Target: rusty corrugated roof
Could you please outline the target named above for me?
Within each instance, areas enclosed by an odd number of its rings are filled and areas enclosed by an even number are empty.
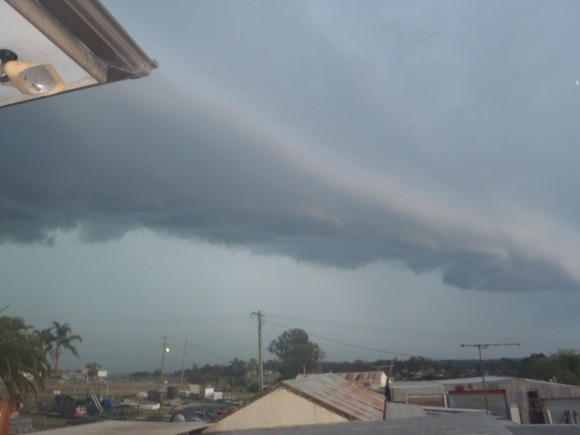
[[[353,382],[362,383],[368,383],[384,387],[386,383],[386,375],[381,371],[376,371],[372,372],[357,372],[339,373],[335,373],[349,381]]]
[[[348,381],[340,376],[335,374],[328,373],[314,376],[308,376],[302,379],[283,381],[281,386],[338,414],[350,420],[375,420],[383,418],[384,402],[384,396],[380,395],[365,388]]]

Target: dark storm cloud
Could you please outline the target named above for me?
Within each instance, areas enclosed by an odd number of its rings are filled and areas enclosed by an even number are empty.
[[[110,241],[134,229],[145,228],[173,236],[198,238],[231,246],[245,246],[257,253],[289,256],[298,260],[343,268],[354,268],[380,260],[401,262],[417,273],[440,270],[445,283],[459,288],[495,291],[578,290],[580,279],[573,266],[578,236],[575,191],[577,177],[569,168],[579,151],[571,145],[578,132],[570,114],[577,104],[562,86],[548,96],[532,88],[541,80],[556,87],[561,72],[531,73],[533,80],[520,77],[533,60],[553,46],[539,49],[511,36],[510,26],[495,22],[494,9],[438,11],[439,22],[413,7],[388,8],[381,3],[352,14],[350,47],[342,46],[340,31],[318,24],[317,10],[307,12],[295,5],[239,9],[233,2],[224,8],[204,2],[187,26],[178,15],[174,27],[188,33],[189,51],[161,54],[162,69],[130,88],[118,84],[4,109],[0,118],[0,237],[3,241],[53,243],[56,231],[78,230],[85,241]],[[502,11],[512,18],[525,14],[515,27],[526,35],[542,14],[508,8]],[[494,31],[479,38],[468,23],[482,27],[494,21]],[[163,71],[164,65],[192,65],[192,71]],[[418,18],[421,28],[405,26],[404,17]],[[543,107],[545,101],[560,108],[555,115]],[[558,142],[559,149],[547,151],[547,139]],[[198,77],[211,76],[218,88]],[[500,69],[489,66],[498,59],[503,63]],[[376,23],[365,30],[366,21]]]

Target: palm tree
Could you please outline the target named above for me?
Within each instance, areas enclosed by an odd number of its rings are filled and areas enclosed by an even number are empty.
[[[50,357],[51,362],[51,369],[54,364],[54,345],[55,337],[52,332],[52,328],[48,328],[41,330],[34,330],[34,332],[39,338],[42,344],[45,354]]]
[[[50,373],[50,365],[39,336],[29,331],[30,327],[26,325],[23,319],[17,317],[1,316],[0,321],[0,379],[7,391],[8,395],[12,400],[25,399],[31,396],[36,396],[38,389],[44,388],[44,381]]]
[[[61,324],[53,320],[51,330],[54,338],[53,343],[53,371],[57,373],[59,361],[63,350],[68,350],[74,355],[78,357],[79,353],[72,343],[74,341],[78,341],[82,342],[82,338],[78,335],[70,335],[71,331],[70,325],[67,323]]]

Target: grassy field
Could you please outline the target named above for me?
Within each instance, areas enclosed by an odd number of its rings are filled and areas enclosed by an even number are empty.
[[[150,381],[143,381],[139,382],[127,380],[114,380],[103,382],[91,382],[87,383],[80,380],[70,380],[64,381],[51,379],[47,382],[44,392],[39,394],[39,401],[53,400],[53,397],[58,394],[68,395],[76,399],[81,399],[93,395],[111,397],[118,401],[123,398],[136,397],[137,393],[158,389],[165,389],[167,386],[162,383]]]

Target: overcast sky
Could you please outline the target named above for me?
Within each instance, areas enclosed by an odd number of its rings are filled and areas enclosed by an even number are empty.
[[[260,310],[267,316],[263,335],[266,344],[288,328],[303,328],[326,351],[329,360],[370,360],[417,355],[434,358],[469,358],[478,356],[460,343],[522,343],[519,348],[488,349],[486,357],[512,357],[579,347],[580,233],[579,162],[580,56],[579,1],[531,1],[180,1],[115,0],[104,3],[159,67],[147,78],[92,88],[0,110],[0,286],[5,314],[21,316],[37,328],[48,327],[51,321],[67,322],[83,339],[80,359],[66,357],[64,367],[77,368],[93,360],[115,373],[159,368],[163,336],[169,336],[165,370],[179,370],[187,338],[186,366],[257,357],[257,322],[250,313]]]

